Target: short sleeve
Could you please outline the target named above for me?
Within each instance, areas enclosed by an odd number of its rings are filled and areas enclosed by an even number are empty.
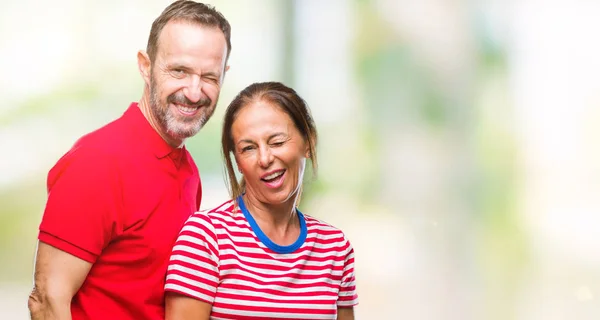
[[[121,203],[119,201],[121,192],[118,177],[118,171],[112,158],[97,151],[80,149],[72,150],[60,159],[50,172],[48,176],[48,198],[40,226],[39,240],[89,262],[94,263],[102,251],[109,243],[117,231],[118,227],[118,221],[117,217]]]
[[[356,290],[356,284],[354,267],[355,263],[355,257],[353,248],[347,239],[344,248],[344,265],[340,289],[338,294],[337,307],[350,307],[354,306],[358,304],[358,298]]]
[[[174,246],[170,259],[166,278],[165,291],[175,292],[187,296],[212,304],[214,301],[219,280],[219,261],[217,237],[214,227],[208,215],[203,212],[197,212],[189,218],[182,229]]]
[[[200,180],[199,180],[197,192],[196,199],[196,211],[200,210],[201,203],[202,197],[202,185]]]

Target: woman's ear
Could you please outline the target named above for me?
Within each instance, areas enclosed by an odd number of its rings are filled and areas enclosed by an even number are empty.
[[[311,158],[312,154],[311,153],[311,146],[313,149],[316,148],[315,144],[316,140],[314,135],[310,135],[309,139],[310,139],[309,143],[306,143],[305,157],[308,159]]]
[[[311,158],[311,155],[310,148],[308,145],[305,152],[305,158],[307,158],[307,159]]]
[[[236,167],[239,173],[243,175],[241,168],[239,165],[238,161],[237,160],[236,158],[235,161]]]

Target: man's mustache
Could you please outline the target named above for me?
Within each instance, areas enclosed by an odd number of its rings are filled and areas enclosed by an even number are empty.
[[[192,107],[197,108],[210,105],[212,101],[211,100],[210,98],[202,98],[197,101],[198,102],[193,102],[191,101],[184,95],[180,93],[175,93],[168,96],[167,101],[169,103],[180,104]]]

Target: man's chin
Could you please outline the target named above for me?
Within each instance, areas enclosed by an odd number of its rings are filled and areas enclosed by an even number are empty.
[[[188,128],[182,129],[184,128],[178,128],[174,130],[170,130],[168,131],[170,136],[175,139],[180,140],[184,140],[191,137],[195,136],[200,130],[202,127],[201,125],[200,128]]]

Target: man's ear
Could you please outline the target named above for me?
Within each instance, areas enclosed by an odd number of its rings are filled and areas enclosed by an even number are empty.
[[[137,55],[138,67],[140,74],[142,77],[144,81],[148,87],[150,85],[151,75],[151,63],[150,59],[148,55],[145,51],[141,50],[139,50]]]
[[[230,68],[230,65],[226,65],[224,68],[224,71],[222,76],[221,83],[223,83],[225,78],[225,76],[227,72]]]

